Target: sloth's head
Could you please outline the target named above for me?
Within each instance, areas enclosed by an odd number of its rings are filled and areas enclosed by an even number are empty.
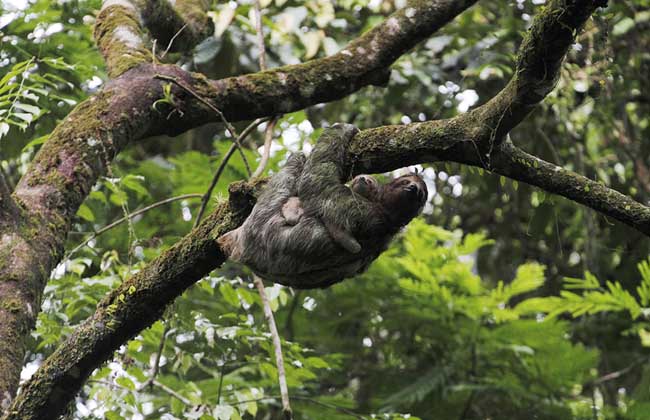
[[[354,192],[362,196],[371,201],[375,201],[379,200],[379,196],[382,188],[381,184],[373,177],[369,175],[359,175],[354,178],[351,182],[350,187]]]
[[[428,194],[428,190],[426,185],[422,178],[416,174],[409,174],[397,178],[388,184],[383,186],[380,199],[383,206],[395,221],[403,226],[420,213],[426,202]]]

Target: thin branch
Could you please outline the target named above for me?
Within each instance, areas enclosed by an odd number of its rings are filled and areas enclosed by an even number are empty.
[[[275,356],[278,373],[278,378],[284,415],[286,420],[292,420],[292,411],[290,405],[286,376],[280,338],[269,301],[265,291],[265,288],[262,279],[256,275],[253,275],[253,281],[259,292],[261,299],[264,312],[269,328],[272,337]]]
[[[167,47],[161,55],[161,59],[164,58],[171,48],[176,38],[187,28],[188,24],[186,22],[173,36],[170,40]]]
[[[235,145],[236,145],[244,162],[248,176],[250,177],[251,173],[250,166],[239,141],[239,136],[235,128],[226,118],[222,111],[215,106],[196,92],[190,87],[181,82],[177,78],[160,74],[158,74],[154,77],[161,80],[166,80],[171,82],[182,88],[200,102],[216,113],[224,124],[227,130],[231,136]]]
[[[172,389],[162,383],[158,381],[153,381],[152,385],[159,387],[163,391],[173,397],[177,399],[187,406],[194,406],[191,401]],[[130,393],[135,394],[143,391],[143,387],[133,390],[115,383],[108,381],[102,380],[90,379],[86,382],[91,383],[95,383],[126,391]]]
[[[256,275],[253,275],[253,280],[259,292],[266,319],[272,339],[278,373],[278,380],[282,398],[283,412],[286,420],[292,420],[292,413],[290,405],[288,389],[286,378],[280,335],[277,329],[273,312],[267,297],[262,279]],[[270,154],[270,149],[272,144],[273,132],[279,117],[275,117],[270,121],[265,130],[264,143],[262,157],[257,168],[250,178],[256,178],[262,174],[267,164]],[[261,20],[261,8],[259,0],[255,0],[256,27],[259,53],[259,60],[260,70],[266,70],[266,55],[263,31]]]
[[[94,383],[103,385],[129,392],[134,394],[136,391],[134,390],[110,381],[93,379],[89,379],[86,383]]]
[[[127,215],[105,226],[92,234],[85,239],[74,248],[65,256],[63,260],[69,259],[72,255],[82,248],[90,241],[96,238],[100,235],[124,222],[148,211],[166,204],[184,199],[197,198],[203,197],[202,195],[197,193],[193,193],[191,194],[186,194],[165,199],[152,204]]]
[[[558,164],[558,166],[561,162],[561,159],[557,151],[549,137],[546,134],[540,127],[537,127],[537,131],[540,136],[549,150],[552,156],[553,161],[550,163]]]
[[[229,149],[223,157],[219,166],[213,177],[210,185],[207,191],[202,197],[200,208],[194,223],[194,227],[198,226],[205,211],[211,195],[219,180],[227,164],[237,147],[237,143],[242,142],[257,126],[266,121],[268,121],[268,118],[258,118],[246,127],[237,140],[237,142],[232,143]]]
[[[262,155],[260,162],[256,170],[251,176],[251,178],[258,178],[264,171],[269,159],[273,136],[273,131],[277,122],[280,117],[276,116],[270,121],[265,130],[265,137]],[[262,24],[261,8],[259,0],[255,0],[256,22],[256,27],[259,56],[259,62],[260,70],[264,71],[267,69],[266,64],[266,52]]]
[[[221,400],[222,388],[225,371],[226,362],[224,361],[220,368],[219,379],[218,389],[217,398],[217,404],[220,404]]]
[[[191,401],[172,389],[171,388],[156,380],[154,380],[152,384],[158,387],[168,394],[182,402],[183,404],[187,406],[191,406],[193,405]]]
[[[153,384],[158,373],[166,339],[167,334],[170,328],[170,321],[163,319],[164,325],[165,325],[159,344],[155,359],[150,372],[150,377],[136,390],[140,391],[144,390],[148,386]]]
[[[251,179],[254,179],[262,175],[268,163],[270,155],[270,151],[272,143],[274,130],[279,118],[275,117],[270,121],[265,129],[265,136],[263,150],[260,162],[254,173],[251,175]]]
[[[635,368],[640,365],[648,362],[649,358],[640,358],[628,366],[622,369],[617,371],[611,372],[593,380],[586,383],[584,387],[594,387],[603,383],[613,380],[617,379],[629,373]]]

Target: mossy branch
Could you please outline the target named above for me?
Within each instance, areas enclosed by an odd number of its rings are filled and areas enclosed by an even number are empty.
[[[104,0],[102,7],[96,21],[94,33],[95,40],[104,58],[110,77],[114,78],[139,65],[153,60],[153,56],[146,46],[144,40],[144,34],[140,17],[140,3],[135,0]]]
[[[255,187],[239,182],[230,188],[230,201],[217,206],[216,210],[180,241],[114,290],[99,303],[96,312],[75,330],[73,334],[60,345],[24,386],[3,419],[33,419],[56,418],[64,412],[70,400],[74,397],[93,370],[112,355],[119,346],[160,318],[166,306],[190,286],[217,266],[221,265],[226,257],[216,245],[215,238],[240,225],[253,207]]]
[[[536,15],[519,48],[514,75],[505,88],[484,106],[475,111],[477,118],[483,121],[485,130],[490,132],[489,141],[481,145],[487,158],[491,149],[504,140],[506,134],[516,126],[553,90],[559,77],[562,62],[584,25],[597,8],[606,6],[606,0],[551,0]]]
[[[210,3],[204,0],[176,0],[175,2],[147,0],[142,9],[142,15],[145,25],[161,49],[176,52],[180,51],[187,52],[202,40],[212,34],[214,28],[210,19],[206,12]]]

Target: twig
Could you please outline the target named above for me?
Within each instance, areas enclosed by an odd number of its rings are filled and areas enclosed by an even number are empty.
[[[227,131],[229,132],[239,151],[243,160],[249,177],[251,174],[250,166],[238,140],[239,137],[235,128],[225,117],[225,115],[216,107],[198,94],[191,88],[173,77],[161,74],[156,74],[153,78],[169,81],[175,84],[183,89],[218,115],[226,127]]]
[[[623,376],[631,371],[637,366],[646,362],[650,359],[647,358],[642,358],[637,360],[628,366],[620,370],[609,373],[602,376],[591,381],[586,383],[585,387],[595,386],[611,380],[617,379],[622,376]]]
[[[263,172],[268,162],[273,135],[273,131],[277,122],[280,117],[276,115],[269,123],[266,128],[264,146],[262,156],[260,163],[251,178],[259,177]],[[256,22],[256,27],[259,56],[259,62],[260,70],[264,71],[267,69],[266,64],[266,52],[262,25],[261,8],[259,0],[255,0]]]
[[[272,144],[273,136],[273,132],[276,124],[279,118],[275,116],[268,124],[265,130],[265,138],[263,151],[261,159],[259,164],[255,171],[251,176],[253,179],[261,176],[265,169],[267,165],[269,159],[270,153],[270,149]]]
[[[173,36],[170,40],[167,47],[161,56],[161,59],[164,58],[169,51],[172,46],[174,41],[188,25],[186,22]]]
[[[260,295],[265,316],[272,337],[275,356],[278,373],[278,378],[285,420],[292,420],[292,413],[290,405],[285,371],[280,339],[275,322],[270,304],[266,294],[262,279],[256,275],[253,275],[253,281],[258,290]]]
[[[221,163],[216,172],[207,191],[202,197],[201,206],[194,223],[194,227],[197,227],[204,213],[212,193],[230,158],[236,149],[237,148],[236,143],[233,143],[222,159]],[[268,121],[268,118],[258,118],[246,127],[237,140],[237,142],[243,141],[258,125],[265,121]]]
[[[591,393],[592,405],[592,419],[594,420],[598,420],[598,409],[596,399],[596,389],[594,386],[594,390],[593,388]]]
[[[136,393],[136,390],[130,389],[124,386],[108,381],[104,380],[90,379],[86,381],[88,382],[86,383],[94,383],[108,386],[116,389],[120,389],[126,391],[130,393]]]
[[[156,386],[160,388],[167,393],[180,401],[187,406],[193,406],[192,402],[175,391],[162,383],[154,379],[153,384]]]
[[[187,406],[193,406],[192,402],[188,399],[184,397],[172,389],[158,381],[153,381],[153,385],[158,387],[173,397],[177,399]],[[115,383],[109,381],[101,380],[89,379],[86,383],[95,383],[104,385],[129,392],[135,394],[142,391],[140,388],[133,390]]]
[[[80,249],[86,245],[90,241],[105,232],[136,216],[163,205],[172,202],[185,199],[202,197],[202,195],[197,193],[193,193],[191,194],[186,194],[165,199],[128,214],[123,217],[100,229],[85,239],[68,253],[66,257],[62,259],[64,261],[69,258]]]
[[[222,388],[224,375],[226,363],[225,360],[224,361],[220,368],[219,381],[217,399],[217,404],[220,404],[221,400]]]
[[[148,386],[152,385],[159,371],[161,357],[163,352],[167,334],[170,328],[170,324],[168,320],[162,319],[165,325],[159,345],[155,360],[150,373],[150,378],[138,388],[138,391],[142,391]]]
[[[543,130],[539,127],[537,127],[537,132],[542,139],[549,150],[552,156],[553,161],[550,161],[553,163],[557,165],[561,165],[561,159],[551,140],[550,139]]]

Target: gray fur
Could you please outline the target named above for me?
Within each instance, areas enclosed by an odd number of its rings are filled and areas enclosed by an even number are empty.
[[[353,125],[337,124],[325,130],[308,159],[300,153],[291,155],[282,170],[272,177],[246,221],[237,229],[219,238],[219,243],[232,259],[246,264],[262,278],[297,288],[325,287],[362,272],[385,250],[393,236],[420,211],[426,198],[426,185],[418,178],[410,182],[411,189],[394,183],[382,186],[369,176],[358,176],[352,183],[352,189],[345,185],[349,175],[343,164],[349,142],[358,131]]]

